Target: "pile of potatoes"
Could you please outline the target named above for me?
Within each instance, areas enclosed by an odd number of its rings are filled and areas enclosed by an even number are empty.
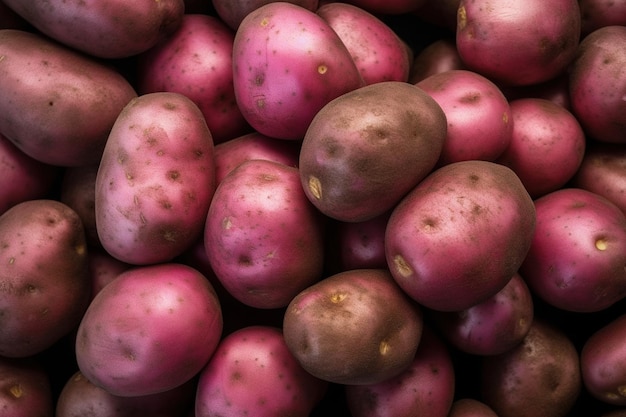
[[[626,416],[626,96],[626,1],[576,0],[349,0],[297,0],[281,2],[258,0],[83,0],[0,0],[0,410],[4,416],[208,417],[212,416],[489,417]]]

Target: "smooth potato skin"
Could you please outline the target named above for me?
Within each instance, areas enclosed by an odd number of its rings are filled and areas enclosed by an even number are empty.
[[[35,33],[18,30],[5,29],[0,31],[0,89],[3,93],[0,97],[0,132],[26,154],[37,160],[51,165],[64,166],[80,166],[99,162],[110,130],[123,107],[136,96],[136,92],[128,81],[112,68]]]
[[[12,358],[0,357],[0,409],[3,416],[18,417],[54,417],[54,398],[50,378],[41,362],[36,358]]]
[[[90,284],[88,269],[88,254],[83,226],[76,212],[64,204],[54,200],[30,200],[13,206],[0,217],[0,261],[3,267],[0,271],[0,327],[2,335],[0,339],[0,356],[13,357],[25,357],[42,352],[71,331],[79,322],[89,302]]]
[[[126,106],[115,121],[101,159],[96,178],[95,211],[96,227],[102,246],[113,256],[129,264],[143,265],[169,261],[189,247],[201,234],[207,211],[215,189],[214,146],[211,133],[199,108],[189,99],[182,94],[170,92],[160,92],[141,95]]]
[[[111,59],[129,57],[145,51],[170,34],[179,26],[184,12],[184,0],[135,0],[131,2],[123,0],[109,0],[105,1],[91,0],[73,1],[69,2],[62,0],[5,0],[8,6],[41,32],[63,44],[95,57]]]

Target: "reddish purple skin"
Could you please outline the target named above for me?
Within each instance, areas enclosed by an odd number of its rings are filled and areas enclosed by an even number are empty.
[[[345,389],[347,403],[353,417],[385,417],[414,416],[447,417],[454,399],[455,389],[455,376],[453,364],[448,348],[430,328],[424,327],[421,339],[413,361],[409,367],[400,374],[377,384],[363,385],[348,385]]]
[[[378,14],[387,14],[391,15],[415,12],[426,3],[426,0],[350,0],[348,2],[371,13]]]
[[[584,157],[586,146],[586,137],[580,124],[574,115],[563,107],[546,99],[532,98],[524,98],[510,101],[510,105],[512,121],[512,130],[511,141],[500,157],[495,161],[511,168],[520,178],[525,187],[534,199],[561,188],[575,175]]]
[[[99,164],[91,164],[82,166],[66,168],[63,172],[60,188],[59,200],[73,209],[80,217],[85,229],[86,239],[89,245],[98,248],[102,247],[97,231],[95,211],[96,178]]]
[[[604,197],[586,190],[573,188],[564,188],[543,196],[535,201],[537,220],[536,228],[529,251],[519,271],[534,294],[553,306],[567,311],[580,312],[595,312],[604,310],[623,298],[626,294],[626,217],[620,209]]]
[[[488,405],[483,402],[473,398],[460,398],[453,403],[448,417],[499,417]]]
[[[626,347],[624,343],[626,336],[626,315],[619,315],[601,327],[587,339],[583,346],[580,358],[583,383],[586,389],[592,396],[605,403],[622,406],[626,406],[626,393],[624,389],[626,385]]]
[[[0,357],[0,408],[3,416],[18,417],[55,417],[53,393],[49,375],[41,362],[36,359],[28,358],[21,359]]]
[[[199,375],[195,404],[195,417],[227,416],[246,415],[258,417],[293,416],[308,416],[314,407],[323,397],[327,388],[327,382],[316,378],[304,370],[288,349],[281,332],[279,328],[257,325],[243,328],[224,337],[207,365]]]
[[[263,5],[273,2],[274,0],[212,0],[211,3],[220,19],[232,29],[237,30],[242,21],[247,15]],[[313,12],[315,12],[319,5],[319,0],[286,0],[290,3],[300,6]]]
[[[617,25],[626,26],[626,1],[622,0],[579,0],[579,5],[581,12],[581,19],[582,25],[581,30],[581,34],[585,36],[597,29],[606,26],[610,26]]]
[[[133,267],[133,265],[123,262],[115,258],[100,248],[90,248],[88,255],[88,260],[91,283],[91,299],[105,286],[111,282],[123,272]]]
[[[494,355],[503,353],[520,343],[530,329],[534,316],[532,296],[524,280],[519,274],[515,274],[506,286],[496,294],[483,302],[464,310],[457,312],[432,312],[432,317],[443,336],[450,344],[461,351],[475,355]]]
[[[459,70],[466,69],[453,40],[443,38],[435,41],[421,50],[414,58],[411,68],[408,82],[415,84],[423,80],[429,76],[450,70]],[[455,14],[455,22],[456,20],[456,12]],[[438,4],[436,1],[434,4]]]
[[[338,222],[330,239],[335,242],[330,245],[336,245],[337,251],[337,263],[336,267],[340,270],[345,270],[365,268],[385,268],[387,264],[386,262],[384,240],[385,230],[390,213],[388,212],[371,219],[360,222]]]

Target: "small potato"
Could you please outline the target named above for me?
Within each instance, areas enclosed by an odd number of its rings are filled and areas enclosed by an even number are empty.
[[[44,351],[70,332],[78,325],[89,302],[90,292],[90,282],[88,268],[88,254],[83,226],[77,213],[64,204],[54,200],[28,200],[12,207],[0,216],[0,307],[0,356],[11,357],[27,357]]]
[[[54,398],[50,378],[41,362],[33,358],[12,358],[0,357],[0,414],[7,417],[54,417]]]
[[[128,397],[149,395],[167,391],[187,383],[204,367],[213,353],[222,335],[223,318],[219,301],[213,288],[205,277],[195,269],[182,264],[164,263],[157,265],[135,267],[123,273],[103,288],[92,300],[77,329],[75,349],[77,362],[80,372],[95,385],[114,395]]]
[[[423,320],[421,311],[396,284],[386,269],[359,269],[341,272],[326,278],[300,292],[289,304],[284,316],[283,329],[285,340],[290,351],[307,371],[319,378],[330,382],[349,385],[375,384],[398,375],[410,366],[415,356],[422,334]]]
[[[207,365],[199,375],[195,406],[195,417],[232,416],[275,417],[280,416],[308,416],[326,392],[327,382],[315,377],[304,370],[290,352],[279,328],[259,325],[242,328],[224,337]]]
[[[133,267],[133,265],[125,263],[115,258],[105,251],[100,248],[95,248],[91,247],[89,251],[88,256],[88,260],[91,283],[91,300],[105,286],[119,276],[123,272]]]
[[[29,156],[44,163],[60,166],[77,166],[98,163],[112,126],[120,112],[129,101],[136,97],[136,93],[130,83],[118,72],[109,66],[56,43],[39,34],[18,30],[5,29],[0,31],[0,130],[3,135]]]
[[[415,55],[412,63],[408,82],[415,84],[432,75],[451,70],[465,70],[466,68],[458,53],[456,46],[453,40],[446,38],[441,38],[424,47],[420,52]],[[439,2],[435,2],[432,4],[439,4]],[[456,20],[456,12],[455,14],[455,22]]]
[[[101,159],[95,182],[95,215],[97,231],[102,245],[111,255],[129,264],[143,265],[169,261],[189,247],[201,234],[207,211],[215,189],[214,146],[211,133],[200,110],[196,104],[182,94],[170,92],[147,93],[131,101],[120,113],[112,129]]]

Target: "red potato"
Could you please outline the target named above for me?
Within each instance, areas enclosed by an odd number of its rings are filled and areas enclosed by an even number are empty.
[[[95,214],[95,198],[96,180],[99,163],[65,168],[62,174],[61,183],[59,187],[59,200],[73,209],[80,217],[85,231],[87,244],[92,247],[102,247],[97,230]]]
[[[55,200],[28,200],[12,207],[0,216],[0,262],[3,266],[0,276],[0,349],[0,356],[11,357],[25,357],[37,354],[46,350],[76,327],[89,303],[90,285],[87,252],[84,230],[79,217],[71,208]]]
[[[82,0],[78,2],[67,2],[63,0],[3,0],[3,2],[42,33],[59,42],[72,48],[100,58],[123,58],[132,56],[147,50],[166,37],[177,28],[184,13],[184,0],[136,0],[132,2],[121,0]]]
[[[581,34],[583,37],[596,30],[602,27],[617,25],[626,26],[626,1],[622,0],[580,0],[578,1],[581,12],[581,23],[582,21]]]
[[[504,288],[521,265],[531,244],[535,222],[535,208],[532,200],[516,174],[505,166],[487,161],[461,161],[438,168],[423,180],[393,209],[386,229],[385,242],[387,263],[394,278],[407,294],[426,307],[441,311],[460,311],[484,301]]]
[[[263,5],[274,2],[276,0],[212,0],[211,2],[219,18],[233,30],[237,30],[242,21],[247,15]],[[290,3],[297,5],[313,12],[318,8],[319,2],[318,0],[286,0]]]
[[[577,172],[571,182],[573,186],[587,190],[603,196],[615,204],[626,214],[626,146],[619,144],[612,144],[592,141],[588,141],[587,149],[580,166]]]
[[[207,365],[199,375],[195,404],[195,417],[230,416],[248,415],[258,417],[293,416],[309,416],[312,410],[325,394],[328,383],[313,376],[304,370],[288,349],[280,329],[273,327],[257,325],[242,328],[224,337]]]
[[[408,81],[412,57],[410,49],[398,35],[385,23],[376,16],[361,8],[347,3],[337,2],[331,2],[320,6],[315,13],[323,18],[338,35],[350,53],[366,85],[386,81]]]
[[[308,198],[326,216],[340,221],[357,222],[373,218],[389,210],[433,169],[440,155],[446,134],[446,120],[444,112],[434,99],[420,88],[405,82],[387,81],[368,85],[344,94],[325,105],[315,116],[309,126],[302,142],[299,159],[299,166],[302,185]]]
[[[423,330],[419,345],[412,363],[406,370],[397,376],[388,379],[377,384],[367,385],[348,385],[345,389],[346,400],[352,417],[407,417],[414,416],[447,417],[454,399],[455,391],[455,373],[452,359],[447,347],[435,332],[426,326]]]
[[[378,15],[383,14],[398,15],[412,12],[419,9],[428,0],[350,0],[346,2]]]
[[[570,339],[563,331],[543,320],[535,320],[528,334],[518,346],[500,355],[483,357],[480,373],[481,399],[493,409],[499,417],[517,417],[540,416],[563,417],[568,415],[582,390],[582,386],[578,351]]]
[[[76,371],[63,386],[56,401],[54,417],[76,417],[80,416],[99,417],[135,417],[139,416],[186,417],[186,411],[193,408],[195,389],[195,378],[180,386],[167,391],[143,396],[125,397],[116,396],[95,385],[84,376],[80,371]]]
[[[215,159],[216,181],[218,185],[228,173],[245,161],[255,159],[261,159],[274,161],[289,166],[297,167],[300,148],[300,144],[295,141],[287,141],[274,138],[268,137],[257,132],[252,132],[216,145],[215,148]]]
[[[241,164],[226,176],[216,190],[207,215],[204,231],[204,244],[209,261],[216,276],[224,287],[234,298],[247,305],[258,308],[284,308],[297,293],[321,278],[323,266],[324,246],[324,227],[323,218],[305,196],[300,184],[299,169],[268,160],[251,160]]]
[[[17,30],[5,29],[0,31],[0,91],[0,132],[26,154],[44,163],[60,166],[81,166],[99,162],[110,130],[123,107],[137,95],[127,80],[109,66],[56,43],[38,34]]]
[[[460,351],[474,355],[494,355],[501,354],[511,349],[521,342],[528,332],[533,321],[534,315],[534,305],[531,293],[527,285],[521,276],[516,273],[503,289],[488,299],[467,309],[455,312],[441,312],[433,311],[430,316],[440,333],[449,344]]]
[[[254,129],[260,133],[280,139],[301,140],[315,114],[328,102],[341,95],[365,84],[348,50],[334,30],[316,13],[305,8],[288,2],[272,2],[258,8],[246,16],[236,31],[233,47],[233,79],[236,100],[245,118]]]
[[[54,417],[54,401],[50,379],[42,363],[32,358],[12,358],[0,357],[0,408],[2,416],[13,417]]]
[[[626,296],[626,215],[615,205],[601,196],[589,191],[573,188],[562,188],[535,200],[537,223],[529,251],[520,269],[520,273],[524,278],[533,293],[549,304],[562,310],[576,312],[596,312],[606,309]]]
[[[493,409],[483,402],[473,398],[461,398],[453,402],[453,403],[448,417],[498,417],[498,416]]]
[[[90,248],[88,255],[88,264],[91,281],[91,300],[106,285],[111,282],[123,272],[132,268],[133,266],[115,258],[102,249],[98,248]]]
[[[626,41],[626,26],[606,26],[595,31],[586,36],[580,43],[577,49],[577,54],[571,64],[569,71],[569,88],[572,111],[590,138],[603,142],[620,143],[626,143],[626,102],[624,98],[626,94],[626,54],[622,46]]]
[[[375,384],[398,375],[407,369],[413,361],[422,335],[423,319],[421,310],[396,284],[387,269],[357,269],[334,274],[310,286],[295,296],[289,304],[284,315],[283,332],[288,348],[305,370],[317,377],[332,383],[350,385],[364,385]]]
[[[580,124],[574,115],[563,107],[549,100],[537,98],[524,98],[510,101],[510,106],[512,121],[512,133],[509,145],[496,161],[511,168],[518,176],[531,196],[535,199],[548,193],[559,189],[566,185],[576,173],[585,155],[586,137]]]
[[[569,84],[569,75],[566,71],[560,75],[547,81],[536,84],[521,86],[505,86],[501,89],[509,101],[524,98],[539,98],[548,100],[566,109],[571,112],[572,110],[570,101]]]
[[[103,248],[113,256],[124,262],[137,265],[143,265],[169,261],[189,247],[201,235],[211,199],[215,190],[214,149],[211,133],[199,108],[189,99],[180,93],[160,92],[141,95],[130,102],[120,113],[110,133],[97,173],[95,185],[95,214],[97,231]]]
[[[250,129],[236,103],[233,83],[232,56],[234,32],[216,17],[199,14],[185,14],[182,19],[180,27],[166,39],[137,57],[137,89],[139,94],[167,91],[180,93],[191,99],[201,110],[213,137],[214,143],[220,143],[244,134]]]
[[[438,164],[442,165],[465,160],[480,160],[495,161],[505,150],[509,145],[513,131],[513,124],[511,120],[511,111],[509,103],[499,87],[485,77],[475,72],[466,70],[451,70],[432,75],[415,84],[436,100],[446,115],[447,123],[447,134],[439,160]]]
[[[626,315],[621,314],[593,332],[583,345],[580,356],[582,379],[585,389],[594,397],[605,403],[622,406],[626,405],[626,393],[624,388],[626,384],[626,370],[623,365],[626,359],[626,352],[624,342],[626,335]]]
[[[0,134],[0,215],[16,204],[26,201],[48,197],[56,180],[61,176],[61,171],[58,167],[43,163],[25,154],[14,144]]]
[[[411,67],[408,82],[414,84],[419,82],[432,75],[451,70],[466,70],[465,66],[457,50],[454,40],[447,38],[441,38],[424,47],[420,52],[415,55]]]
[[[188,382],[205,366],[218,344],[222,334],[223,318],[219,301],[211,284],[200,272],[183,264],[163,263],[158,265],[136,267],[121,274],[101,290],[92,301],[78,326],[75,349],[78,367],[82,374],[95,385],[114,395],[130,397],[148,395],[168,391]]]
[[[580,40],[581,18],[577,0],[557,0],[547,2],[543,0],[507,0],[494,3],[488,0],[461,0],[458,9],[458,21],[456,31],[456,43],[459,54],[468,68],[482,74],[498,84],[513,85],[529,85],[549,80],[562,73],[573,59]]]

